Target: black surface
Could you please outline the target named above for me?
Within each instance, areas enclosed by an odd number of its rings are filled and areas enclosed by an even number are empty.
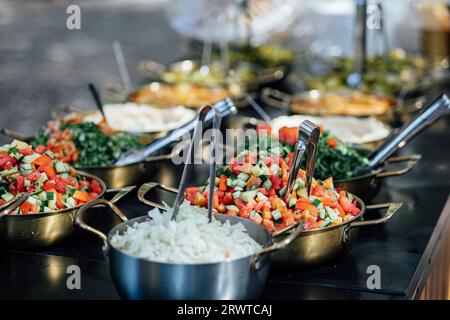
[[[0,1],[9,14],[0,26],[0,97],[1,107],[0,126],[32,134],[48,118],[50,109],[56,104],[71,103],[87,107],[93,105],[85,84],[90,81],[105,85],[119,82],[110,42],[116,39],[121,40],[130,70],[134,69],[140,59],[151,57],[163,62],[172,60],[182,54],[180,40],[169,28],[161,11],[139,5],[111,5],[107,7],[82,2],[82,31],[65,30],[65,4],[59,6],[45,2]],[[450,162],[449,141],[450,129],[448,119],[437,123],[404,148],[400,154],[420,153],[423,157],[413,172],[401,177],[386,179],[385,188],[374,202],[403,201],[405,206],[386,224],[362,229],[358,240],[348,254],[331,263],[311,269],[272,273],[262,298],[331,299],[406,299],[416,297],[416,288],[423,286],[447,217],[441,215],[450,191]],[[1,250],[0,255],[0,298],[36,299],[112,299],[119,298],[110,279],[106,262],[102,254],[100,241],[87,234],[80,232],[71,242],[60,246],[43,250]],[[153,178],[167,185],[176,186],[182,169],[166,163],[160,163],[158,175]],[[130,194],[119,205],[129,218],[145,214],[148,208],[138,203],[135,194]],[[378,265],[381,269],[381,291],[370,291],[366,285],[368,276],[366,272],[368,265]],[[73,263],[81,267],[81,290],[68,290],[66,268]],[[91,215],[105,231],[115,222],[107,211],[95,210]],[[203,182],[207,174],[206,168],[199,166],[192,175],[192,185]],[[445,84],[429,94],[433,96],[449,87]],[[9,139],[0,138],[2,143]]]

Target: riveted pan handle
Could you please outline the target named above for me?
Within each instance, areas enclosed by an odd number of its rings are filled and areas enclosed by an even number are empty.
[[[296,227],[294,231],[290,233],[287,237],[283,238],[282,240],[276,241],[274,243],[267,247],[265,247],[260,250],[253,256],[252,261],[252,268],[255,270],[259,270],[260,267],[258,262],[260,261],[261,257],[272,252],[280,250],[284,248],[297,238],[303,232],[304,224],[300,224],[300,225]]]
[[[95,206],[100,205],[104,205],[110,208],[121,221],[127,221],[126,217],[121,211],[118,207],[109,201],[104,199],[99,199],[89,202],[81,207],[76,214],[75,220],[75,224],[82,228],[84,230],[88,232],[92,233],[101,238],[104,243],[106,249],[107,241],[107,236],[102,232],[90,226],[85,222],[84,218],[87,210]]]
[[[261,93],[261,100],[266,104],[273,107],[278,108],[285,110],[289,110],[290,103],[292,99],[292,96],[275,89],[269,88],[264,88]]]
[[[179,189],[166,186],[160,183],[153,182],[149,182],[142,185],[141,186],[138,191],[138,199],[143,203],[147,205],[161,209],[166,209],[166,207],[162,204],[151,201],[146,199],[145,196],[149,191],[155,188],[157,188],[168,191],[172,193],[177,193]]]
[[[384,216],[378,219],[369,220],[365,221],[357,221],[349,224],[349,229],[351,228],[360,227],[378,224],[384,223],[387,221],[402,207],[403,203],[387,203],[383,204],[379,204],[371,205],[366,206],[366,210],[373,210],[387,208],[386,212]]]
[[[421,155],[415,154],[413,155],[398,157],[392,157],[387,160],[387,163],[395,163],[406,162],[406,164],[404,168],[396,170],[390,171],[386,170],[381,172],[376,175],[376,178],[384,178],[403,175],[407,173],[413,169],[421,158]]]

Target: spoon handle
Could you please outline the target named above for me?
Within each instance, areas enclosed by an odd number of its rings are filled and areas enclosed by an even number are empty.
[[[392,133],[379,148],[373,151],[368,157],[370,161],[368,168],[373,169],[384,162],[396,151],[401,148],[411,139],[423,130],[432,124],[441,117],[450,113],[450,100],[446,94],[443,94],[429,105],[421,110],[413,119],[406,123],[400,128]]]
[[[100,95],[98,91],[93,83],[88,83],[89,89],[96,103],[96,105],[98,109],[101,113],[105,121],[107,122],[103,106],[103,103],[101,99]]]

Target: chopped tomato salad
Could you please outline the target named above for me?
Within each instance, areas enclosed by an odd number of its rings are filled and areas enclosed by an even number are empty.
[[[305,172],[301,169],[294,184],[292,193],[288,194],[287,189],[288,177],[293,156],[291,152],[284,156],[276,155],[268,156],[264,153],[245,150],[240,156],[234,158],[225,166],[217,170],[214,184],[216,188],[213,197],[213,205],[216,212],[243,217],[262,225],[271,232],[279,230],[299,220],[305,223],[305,229],[310,230],[338,224],[352,219],[360,213],[360,209],[354,197],[342,190],[335,190],[332,177],[322,181],[313,179],[309,196],[305,184]],[[208,200],[208,183],[207,186],[188,188],[185,197],[193,205],[206,207]],[[295,130],[284,130],[282,139],[291,142],[296,138]]]
[[[31,146],[23,142],[15,140],[11,143],[0,147],[0,205],[13,199],[15,195],[21,192],[29,193],[28,199],[12,214],[25,214],[45,212],[51,212],[63,209],[76,207],[94,199],[98,197],[103,191],[100,182],[94,179],[88,180],[82,176],[72,167],[62,161],[56,159],[56,155],[44,146],[38,146],[33,150]]]

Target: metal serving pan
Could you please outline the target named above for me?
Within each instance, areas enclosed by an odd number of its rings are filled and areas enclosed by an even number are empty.
[[[82,206],[65,209],[47,213],[38,213],[18,215],[9,215],[7,209],[0,209],[0,246],[6,247],[23,248],[32,248],[52,246],[69,238],[72,234],[74,230],[74,226],[75,214],[79,211]],[[82,172],[79,172],[80,175],[89,179],[96,179],[101,185],[102,191],[95,200],[103,198],[106,193],[117,193],[113,201],[115,202],[132,190],[135,186],[127,188],[107,190],[104,182],[97,176]],[[6,203],[2,208],[8,207]]]
[[[246,229],[251,237],[261,245],[262,249],[251,255],[236,259],[213,263],[196,264],[168,263],[153,261],[129,255],[111,245],[111,239],[115,234],[123,232],[130,226],[151,219],[145,216],[129,220],[124,215],[117,206],[103,199],[99,199],[85,205],[76,215],[76,224],[85,230],[97,235],[103,242],[104,253],[107,258],[113,282],[122,297],[128,299],[256,299],[261,293],[268,277],[270,264],[270,253],[281,249],[286,246],[302,232],[302,227],[298,228],[280,241],[274,242],[269,232],[261,226],[247,219],[232,216],[220,215],[215,215],[216,219],[222,222],[228,221],[232,224],[241,223]],[[111,230],[107,235],[91,227],[85,222],[86,210],[93,206],[102,204],[108,206],[122,222]]]

